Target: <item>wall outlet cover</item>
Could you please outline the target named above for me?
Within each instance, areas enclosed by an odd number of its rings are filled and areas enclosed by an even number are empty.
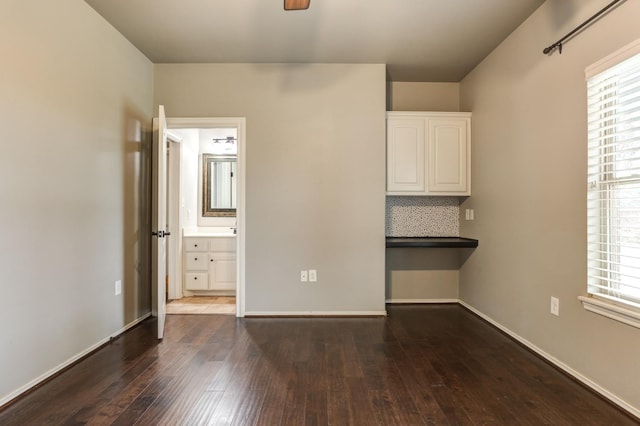
[[[555,297],[551,297],[550,308],[551,315],[552,314],[558,316],[559,316],[559,299]]]

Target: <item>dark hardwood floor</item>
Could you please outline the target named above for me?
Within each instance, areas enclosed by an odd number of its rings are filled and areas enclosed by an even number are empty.
[[[353,425],[494,424],[519,425],[617,425],[638,424],[635,420],[573,381],[459,305],[404,306],[388,306],[389,318],[259,318],[237,319],[231,316],[175,315],[167,317],[165,340],[159,343],[154,337],[155,322],[150,319],[1,412],[0,425],[74,425],[78,424],[163,425],[237,424],[242,425]]]

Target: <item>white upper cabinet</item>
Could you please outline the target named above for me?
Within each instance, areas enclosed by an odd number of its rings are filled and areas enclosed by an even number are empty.
[[[387,195],[422,195],[463,196],[470,195],[470,113],[414,112],[387,112]]]
[[[428,134],[427,138],[428,152],[428,192],[433,193],[470,195],[469,168],[469,157],[470,143],[469,136],[470,118],[442,117],[427,118]]]
[[[424,120],[400,117],[396,118],[387,117],[387,192],[399,191],[404,192],[426,192],[425,165],[425,131]]]

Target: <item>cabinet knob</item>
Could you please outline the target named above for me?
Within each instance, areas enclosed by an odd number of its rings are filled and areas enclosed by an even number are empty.
[[[194,276],[194,280],[197,280],[199,278],[195,277]]]
[[[194,244],[194,247],[198,247],[198,244]]]
[[[213,262],[215,260],[211,259],[210,258],[210,262]]]
[[[193,259],[196,261],[199,259],[196,257]]]

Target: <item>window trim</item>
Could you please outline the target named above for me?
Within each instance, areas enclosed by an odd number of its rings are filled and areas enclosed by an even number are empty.
[[[586,81],[594,76],[601,73],[614,66],[640,53],[640,39],[639,39],[621,48],[609,55],[589,66],[585,70]]]
[[[636,328],[640,328],[640,303],[634,303],[633,301],[610,298],[604,293],[591,292],[588,279],[586,285],[587,291],[587,295],[582,295],[578,297],[584,309],[590,312],[601,315]],[[640,38],[591,65],[585,69],[585,75],[587,81],[596,75],[600,74],[634,56],[640,54]]]
[[[611,300],[607,300],[596,294],[590,294],[587,296],[579,296],[578,298],[582,304],[584,309],[586,310],[609,318],[640,329],[640,309],[633,309],[628,307],[627,305],[623,306]]]

